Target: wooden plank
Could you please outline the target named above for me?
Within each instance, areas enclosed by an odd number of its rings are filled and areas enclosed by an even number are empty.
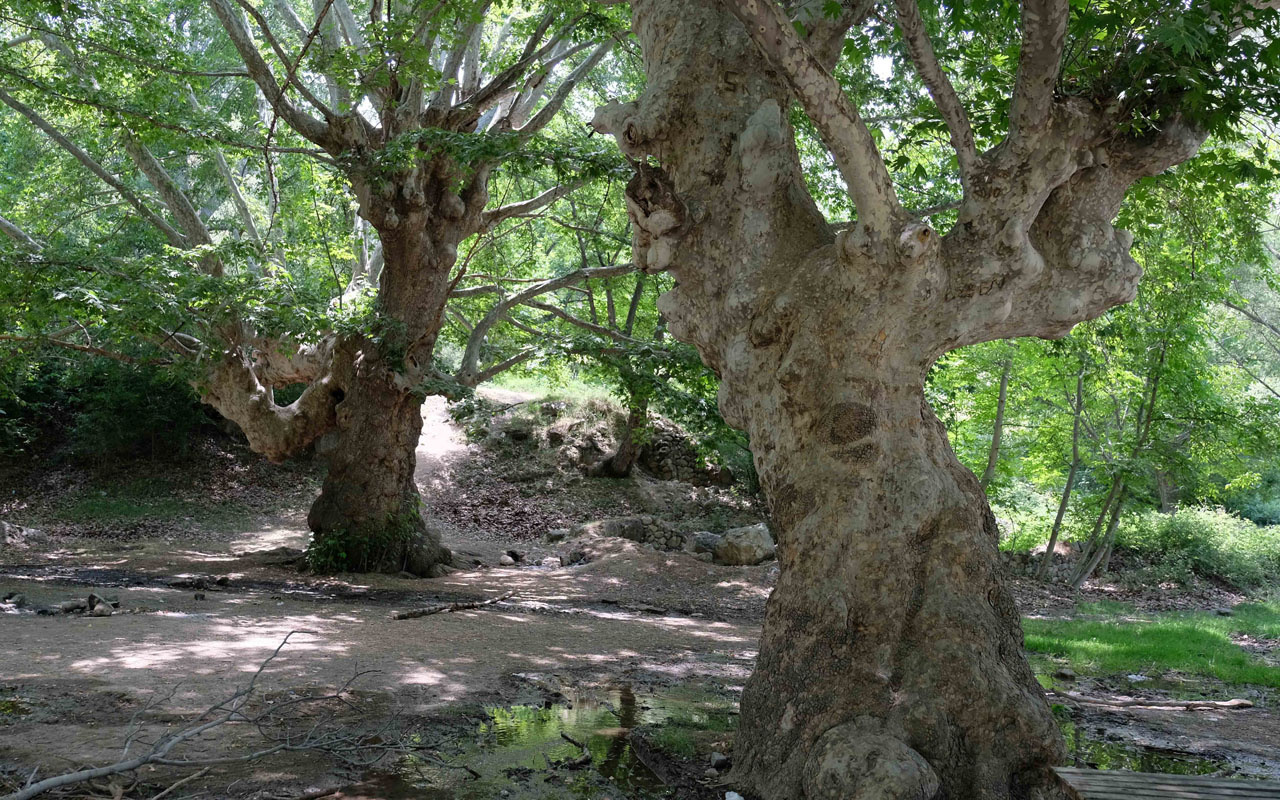
[[[1194,776],[1080,769],[1076,768],[1057,768],[1057,772],[1081,800],[1280,800],[1280,781],[1259,781],[1203,776]]]

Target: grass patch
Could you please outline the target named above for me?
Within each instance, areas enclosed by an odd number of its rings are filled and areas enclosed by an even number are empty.
[[[1198,611],[1141,616],[1124,604],[1097,603],[1081,610],[1103,618],[1067,620],[1029,619],[1023,621],[1027,650],[1061,659],[1078,672],[1096,674],[1141,673],[1153,676],[1172,671],[1219,679],[1227,683],[1280,687],[1280,667],[1271,666],[1234,644],[1232,634],[1248,634],[1256,637],[1280,638],[1280,600],[1237,606],[1231,618]]]
[[[681,709],[663,720],[651,736],[652,744],[667,753],[685,758],[693,758],[710,743],[723,738],[724,734],[736,728],[736,718],[724,709]]]

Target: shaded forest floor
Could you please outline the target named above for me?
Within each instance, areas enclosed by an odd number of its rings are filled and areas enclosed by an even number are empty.
[[[438,403],[427,405],[418,476],[431,513],[442,524],[461,570],[427,582],[392,576],[310,576],[298,572],[297,553],[306,544],[305,509],[317,488],[316,464],[271,467],[239,449],[209,446],[178,474],[145,464],[124,474],[75,471],[9,475],[0,519],[38,527],[45,537],[0,546],[0,596],[21,592],[25,607],[9,603],[0,614],[0,792],[38,767],[40,776],[117,760],[132,730],[143,741],[174,730],[244,684],[292,631],[300,631],[262,673],[259,706],[288,708],[269,737],[326,727],[371,734],[399,748],[373,765],[349,762],[358,753],[279,752],[257,762],[218,765],[170,797],[242,798],[359,797],[724,797],[723,776],[706,772],[712,751],[729,754],[740,688],[753,666],[763,610],[776,566],[724,567],[620,539],[584,538],[549,544],[545,531],[611,515],[644,514],[721,529],[759,518],[757,505],[730,492],[640,477],[625,481],[588,480],[513,446],[471,445]],[[1096,670],[1065,652],[1032,657],[1048,686],[1102,700],[1240,697],[1255,704],[1244,710],[1168,711],[1137,706],[1085,705],[1053,696],[1079,763],[1107,767],[1280,776],[1280,690],[1150,667],[1149,675]],[[1149,622],[1177,608],[1216,614],[1245,599],[1217,591],[1188,594],[1127,593],[1095,584],[1079,595],[1016,579],[1018,603],[1033,621],[1140,615]],[[264,749],[263,730],[233,723],[204,735],[183,753],[192,758],[225,757]],[[151,797],[193,770],[163,767],[140,773],[137,787],[99,785],[66,796]],[[108,617],[34,612],[93,593],[118,599],[120,608]],[[392,619],[393,610],[497,598],[502,602],[412,619]],[[1280,640],[1248,635],[1232,643],[1263,663],[1275,664]],[[343,704],[298,704],[339,687],[359,673]],[[542,566],[543,560],[573,549],[587,558],[574,566]],[[522,559],[513,567],[499,563],[514,548]]]

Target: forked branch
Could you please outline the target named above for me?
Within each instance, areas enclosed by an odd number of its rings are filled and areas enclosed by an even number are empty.
[[[1068,24],[1069,8],[1068,0],[1023,0],[1021,20],[1021,51],[1010,114],[1010,135],[1014,140],[1033,138],[1048,120],[1055,86],[1058,79]]]
[[[894,221],[904,215],[884,161],[864,121],[838,82],[801,38],[777,4],[771,0],[722,0],[726,7],[745,27],[750,37],[766,58],[785,78],[829,148],[848,187],[862,223],[878,233],[889,235]]]

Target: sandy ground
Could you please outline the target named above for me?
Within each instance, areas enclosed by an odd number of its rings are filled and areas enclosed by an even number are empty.
[[[57,539],[53,545],[0,552],[0,593],[22,592],[30,605],[21,612],[0,614],[0,770],[39,767],[41,776],[118,759],[136,717],[144,739],[170,731],[246,683],[291,632],[296,632],[259,679],[272,702],[336,687],[362,673],[338,719],[353,728],[394,719],[397,728],[448,739],[485,706],[542,701],[554,685],[699,685],[730,694],[738,692],[754,663],[760,618],[776,572],[774,567],[716,568],[683,553],[660,553],[620,540],[578,540],[562,545],[520,542],[527,565],[569,548],[587,550],[591,561],[573,567],[496,566],[507,546],[501,535],[448,535],[446,540],[465,569],[430,582],[389,576],[307,577],[289,565],[287,548],[302,548],[307,536],[301,512],[261,516],[256,523],[230,532],[207,531],[192,539]],[[1213,755],[1234,747],[1257,772],[1277,760],[1268,750],[1280,741],[1280,717],[1266,708],[1247,713],[1093,712],[1086,722],[1151,746]],[[255,764],[222,766],[185,788],[213,798],[283,798],[358,781],[363,772],[314,753],[281,753]],[[425,407],[417,477],[426,496],[448,491],[458,466],[473,455],[436,402]],[[185,751],[192,757],[227,756],[264,746],[250,725],[220,728]],[[31,610],[94,593],[119,596],[120,610],[111,616],[38,615]],[[393,610],[498,597],[512,591],[511,599],[484,607],[404,620],[391,619]],[[162,770],[142,777],[161,789],[175,778]],[[1036,609],[1054,605],[1039,593],[1027,597]]]

